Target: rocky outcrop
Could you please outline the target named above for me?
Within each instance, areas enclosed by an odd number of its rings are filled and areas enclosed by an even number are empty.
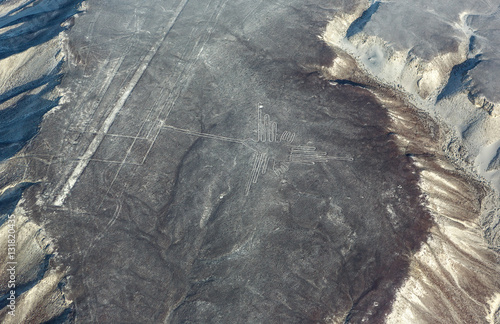
[[[68,300],[63,291],[65,271],[61,268],[54,266],[54,260],[56,253],[54,245],[41,227],[31,222],[21,207],[17,208],[3,224],[0,228],[0,243],[1,247],[14,246],[14,250],[0,249],[0,293],[2,297],[2,308],[0,312],[0,322],[5,323],[42,323],[53,319],[66,320],[72,315],[72,301]],[[7,244],[14,241],[14,245]]]
[[[78,12],[77,6],[81,1],[66,0],[46,1],[28,1],[18,0],[3,2],[0,6],[0,37],[4,45],[0,46],[0,168],[2,175],[0,186],[0,323],[42,323],[51,320],[68,321],[72,315],[72,302],[67,299],[63,290],[66,275],[64,267],[55,262],[57,253],[55,246],[45,233],[43,228],[33,222],[30,215],[17,206],[25,189],[42,180],[43,175],[35,179],[30,178],[28,169],[38,163],[48,165],[47,156],[26,156],[24,149],[37,134],[44,115],[59,105],[60,97],[56,88],[61,78],[60,70],[64,59],[64,38],[62,33],[68,26],[68,19]]]
[[[440,53],[427,60],[408,49],[389,42],[367,30],[370,26],[367,19],[375,17],[389,3],[381,3],[375,12],[373,4],[364,11],[360,9],[353,15],[339,14],[328,27],[323,39],[333,47],[337,55],[332,65],[321,70],[325,77],[335,81],[341,80],[370,90],[385,104],[392,119],[391,133],[402,150],[411,157],[420,173],[419,185],[427,207],[434,220],[430,236],[417,253],[408,256],[411,260],[410,273],[399,290],[387,318],[387,323],[497,323],[500,306],[500,289],[498,257],[499,237],[498,193],[488,187],[500,187],[494,175],[499,134],[494,105],[484,98],[467,73],[481,63],[482,56],[469,50],[470,44],[468,36],[454,51]],[[479,110],[469,103],[468,97],[477,106],[484,108]],[[432,127],[421,127],[425,125],[441,125]],[[479,176],[486,176],[488,182]]]
[[[488,155],[483,148],[493,144],[500,136],[500,121],[495,97],[490,89],[496,81],[485,74],[486,81],[482,80],[482,76],[477,71],[487,69],[489,75],[500,69],[498,62],[493,56],[498,52],[492,49],[498,42],[493,33],[488,32],[488,28],[496,28],[493,20],[490,27],[482,22],[489,17],[490,11],[465,3],[460,9],[444,8],[415,11],[413,6],[404,2],[397,3],[375,2],[366,4],[351,14],[338,14],[328,25],[323,37],[328,44],[346,54],[337,58],[328,71],[332,78],[351,79],[353,72],[342,67],[350,60],[355,61],[360,71],[370,76],[371,80],[399,91],[409,102],[438,119],[450,129],[445,142],[457,143],[461,151],[460,155],[467,164],[462,166],[486,179],[495,189],[500,190],[500,172],[486,168],[494,158],[494,154]],[[438,4],[421,1],[424,8],[432,8]],[[468,12],[474,10],[484,15],[479,17]],[[498,3],[488,4],[492,8],[498,7]]]

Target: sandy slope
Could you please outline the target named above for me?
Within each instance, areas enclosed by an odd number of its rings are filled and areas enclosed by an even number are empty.
[[[500,134],[500,123],[497,90],[499,81],[491,76],[500,70],[500,64],[497,58],[498,36],[493,32],[500,20],[491,12],[492,8],[498,11],[498,4],[492,3],[480,8],[466,2],[438,8],[438,4],[422,1],[420,10],[414,3],[405,1],[396,3],[379,2],[361,7],[353,14],[339,14],[331,22],[324,35],[325,41],[342,50],[355,59],[360,68],[377,81],[400,91],[405,94],[410,102],[438,119],[449,128],[448,143],[449,155],[456,155],[456,160],[465,161],[464,167],[488,180],[493,187],[500,190],[500,169],[497,164]],[[455,148],[450,144],[459,143]],[[338,78],[347,77],[339,74]],[[334,64],[332,72],[337,68]]]
[[[72,308],[72,301],[67,298],[62,290],[66,268],[56,266],[57,253],[55,246],[42,227],[32,221],[30,213],[19,207],[15,208],[24,190],[35,183],[40,182],[40,178],[28,175],[33,159],[43,164],[48,163],[47,156],[31,156],[24,151],[37,132],[45,114],[58,105],[60,95],[55,88],[60,79],[60,68],[65,56],[64,47],[66,40],[62,32],[68,24],[67,18],[76,12],[77,1],[55,0],[57,1],[5,1],[0,4],[0,35],[2,39],[0,49],[0,123],[1,127],[0,170],[2,176],[0,182],[0,242],[3,247],[0,251],[0,294],[4,297],[10,294],[11,289],[15,289],[16,300],[14,316],[8,313],[14,308],[3,307],[0,312],[0,323],[40,323],[55,319],[64,320]],[[8,261],[14,261],[16,270],[15,287],[8,286],[9,280]],[[15,259],[11,259],[7,253],[7,240],[15,240]],[[8,229],[13,225],[15,230],[13,236],[9,236]]]
[[[394,128],[402,147],[412,148],[425,147],[436,153],[432,159],[415,156],[414,160],[421,171],[420,185],[435,222],[429,240],[412,258],[411,274],[399,291],[388,319],[389,323],[499,323],[500,291],[498,257],[498,249],[500,245],[499,211],[500,170],[498,161],[500,148],[500,118],[497,93],[491,89],[498,89],[499,79],[491,77],[500,67],[496,58],[497,35],[492,32],[497,23],[498,4],[492,2],[481,8],[471,3],[449,5],[422,1],[419,8],[413,3],[404,1],[395,3],[383,2],[367,3],[352,14],[339,14],[332,20],[322,38],[339,53],[332,66],[324,71],[327,78],[349,80],[371,86],[390,110]],[[428,114],[442,127],[436,142],[421,142],[425,139],[412,136],[410,131],[415,125],[411,120],[417,116],[420,110]],[[388,89],[402,99],[389,99],[385,93]],[[482,188],[466,177],[473,178],[487,186]],[[453,171],[456,167],[466,172],[467,176]],[[413,109],[407,109],[402,102],[408,102]],[[383,92],[379,84],[387,87]]]

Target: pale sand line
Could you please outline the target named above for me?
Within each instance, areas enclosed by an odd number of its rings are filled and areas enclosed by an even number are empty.
[[[260,172],[261,172],[264,161],[266,158],[266,154],[264,153],[260,153],[260,157],[258,162],[258,166],[257,167],[256,172],[253,176],[252,182],[255,183],[257,183]]]
[[[175,127],[175,126],[166,125],[162,127],[165,129],[169,129],[182,133],[195,136],[208,138],[215,139],[223,141],[237,143],[241,144],[245,144],[243,140],[217,135],[215,135],[207,133],[203,133],[189,130]]]
[[[185,90],[189,85],[194,75],[193,74],[189,75],[184,71],[190,72],[194,65],[198,60],[207,42],[210,38],[217,23],[221,12],[227,3],[227,0],[225,1],[221,1],[218,9],[214,13],[207,24],[208,27],[210,20],[213,20],[213,24],[211,29],[208,29],[208,36],[203,41],[201,47],[198,52],[195,59],[189,65],[185,66],[183,70],[179,76],[175,84],[176,86],[180,80],[181,82],[184,75],[188,75],[187,79],[182,83],[184,84],[182,88],[175,87],[169,94],[166,101],[167,103],[159,112],[156,119],[160,119],[161,114],[166,111],[165,119],[168,117],[175,104],[180,96]],[[146,153],[143,159],[142,163],[146,163],[145,162],[149,154],[161,131],[165,121],[163,120],[159,120],[157,130],[153,140]],[[200,37],[193,48],[191,54],[197,48],[202,38]],[[154,125],[147,134],[148,139],[154,128]],[[243,145],[248,146],[245,142]],[[174,100],[170,100],[171,97]]]
[[[257,171],[257,167],[259,158],[259,152],[258,154],[257,152],[253,154],[253,165],[251,173],[246,185],[245,196],[248,196],[251,186],[254,175]]]
[[[105,134],[101,134],[103,135],[111,137],[115,137],[133,139],[138,140],[148,140],[148,138],[144,137],[135,136],[127,135],[115,134],[111,133],[107,133]],[[90,132],[82,132],[86,134],[97,135],[102,133],[95,132],[92,132],[88,131]]]
[[[92,104],[91,105],[92,113],[91,115],[85,123],[84,126],[84,131],[87,131],[91,126],[91,122],[94,117],[96,114],[105,94],[107,93],[111,83],[117,73],[119,68],[120,68],[122,63],[123,63],[124,57],[120,57],[116,62],[112,69],[111,73],[109,73],[98,92],[98,100]]]
[[[163,129],[168,129],[189,135],[207,138],[214,139],[222,141],[230,142],[244,145],[244,146],[253,151],[256,151],[256,149],[250,146],[247,142],[249,140],[244,140],[233,138],[217,135],[206,133],[197,132],[175,127],[176,126],[164,125],[159,128],[160,132]],[[145,160],[144,158],[140,164],[144,164]],[[146,153],[146,157],[147,155],[149,153]]]
[[[141,64],[134,74],[121,96],[104,122],[99,131],[81,158],[81,160],[77,165],[61,190],[54,200],[53,205],[57,206],[61,206],[81,175],[104,138],[105,134],[107,133],[119,112],[149,65],[152,59],[165,39],[174,24],[187,3],[189,0],[182,0],[176,9],[174,15],[168,24],[168,26],[161,39],[154,44],[148,53],[143,59]]]

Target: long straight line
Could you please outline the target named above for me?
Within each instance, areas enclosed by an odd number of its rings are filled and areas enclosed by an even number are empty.
[[[92,113],[91,115],[85,123],[84,128],[85,133],[91,125],[90,124],[92,120],[97,113],[97,111],[102,101],[110,86],[113,79],[124,60],[124,56],[120,57],[122,58],[119,58],[113,67],[112,72],[108,75],[103,83],[103,84],[99,91],[97,101],[95,102],[91,105]]]
[[[214,14],[210,18],[207,24],[207,31],[208,29],[207,37],[202,40],[203,36],[199,38],[194,46],[190,55],[192,54],[201,42],[201,46],[195,59],[191,61],[188,65],[185,65],[183,70],[176,80],[175,85],[179,83],[184,75],[188,75],[186,79],[183,83],[183,86],[174,88],[169,94],[166,100],[167,104],[161,109],[157,115],[156,120],[160,119],[160,117],[165,111],[165,119],[167,118],[178,99],[189,85],[193,75],[189,75],[194,65],[198,60],[207,42],[211,37],[216,24],[217,24],[220,14],[227,3],[228,0],[220,2],[219,8],[215,10]],[[152,142],[144,156],[142,163],[144,164],[159,135],[164,124],[164,120],[159,120],[156,132],[152,141]],[[147,137],[149,138],[155,128],[154,123],[148,133]],[[211,27],[210,29],[210,21],[214,21]]]
[[[262,166],[266,157],[266,154],[264,153],[260,153],[260,157],[259,159],[257,168],[252,180],[253,183],[257,183],[259,175],[262,169]]]
[[[254,159],[253,160],[253,165],[251,173],[246,185],[245,195],[248,195],[251,187],[253,176],[254,178],[254,174],[257,170],[257,166],[259,157],[259,153],[255,152],[253,155]]]
[[[173,16],[169,22],[163,35],[151,48],[142,61],[139,67],[135,72],[133,76],[123,91],[119,99],[116,103],[108,116],[103,123],[97,134],[89,145],[86,151],[82,156],[80,161],[77,165],[59,193],[56,197],[53,204],[56,206],[62,206],[67,196],[72,189],[79,178],[90,161],[90,159],[96,151],[110,128],[116,117],[147,68],[176,21],[189,0],[182,0],[177,7]]]
[[[244,141],[242,140],[228,137],[199,132],[183,129],[168,125],[166,125],[162,127],[168,129],[169,129],[182,133],[195,136],[209,138],[223,141],[236,143],[243,144],[244,144]]]

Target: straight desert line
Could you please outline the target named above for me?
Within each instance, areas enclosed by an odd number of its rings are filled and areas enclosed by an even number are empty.
[[[189,0],[182,0],[177,7],[173,17],[169,22],[163,36],[151,48],[142,61],[139,67],[135,72],[132,78],[127,85],[119,99],[116,103],[108,116],[103,123],[98,133],[90,144],[72,173],[55,199],[53,205],[58,206],[62,206],[66,198],[89,163],[91,158],[98,148],[115,119],[118,113],[121,109],[140,79],[173,26],[182,11]]]

